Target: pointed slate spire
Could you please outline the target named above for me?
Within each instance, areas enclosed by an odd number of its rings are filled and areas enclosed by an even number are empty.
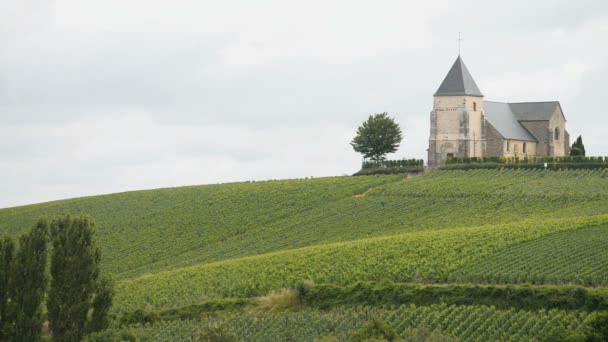
[[[434,96],[474,96],[483,97],[473,78],[462,60],[462,59],[459,55]]]

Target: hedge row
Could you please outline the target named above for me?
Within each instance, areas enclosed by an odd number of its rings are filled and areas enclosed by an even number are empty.
[[[296,288],[302,303],[321,308],[328,308],[344,304],[389,305],[414,304],[418,306],[444,303],[450,305],[487,305],[502,309],[512,308],[529,310],[546,309],[583,310],[595,311],[608,309],[608,290],[601,288],[587,288],[579,286],[542,286],[520,285],[438,285],[402,284],[386,282],[361,282],[348,286],[340,286],[328,284],[314,285],[304,283]]]
[[[424,172],[424,166],[419,166],[415,167],[402,167],[380,168],[363,168],[352,176],[374,175],[379,174],[394,174],[415,173],[419,173]]]
[[[483,162],[479,163],[469,162],[471,163],[449,164],[440,167],[441,170],[461,170],[484,169],[544,169],[554,170],[577,169],[601,169],[608,168],[608,163],[587,163],[577,162],[573,163],[559,162],[547,163],[546,168],[544,163],[525,163],[509,164],[493,162]]]
[[[551,163],[570,164],[574,163],[595,164],[608,164],[608,157],[596,156],[564,156],[562,157],[526,157],[522,158],[516,157],[461,157],[449,158],[446,162],[446,164],[458,164],[481,163],[517,164],[538,164]]]
[[[399,160],[390,160],[374,161],[364,160],[362,164],[362,169],[373,168],[393,168],[398,167],[402,168],[407,167],[423,167],[425,161],[421,159],[401,159]]]

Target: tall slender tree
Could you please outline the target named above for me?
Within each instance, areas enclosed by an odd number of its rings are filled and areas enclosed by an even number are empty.
[[[0,238],[0,341],[5,340],[2,331],[7,318],[8,300],[8,290],[9,280],[15,249],[15,242],[9,235],[5,235]]]
[[[19,247],[15,255],[12,265],[8,285],[8,295],[10,299],[8,303],[7,318],[5,322],[4,338],[9,341],[36,341],[40,340],[42,328],[42,304],[48,285],[48,278],[46,271],[48,252],[48,239],[49,227],[47,221],[41,219],[30,231],[19,238]]]
[[[582,140],[582,136],[579,135],[575,142],[572,144],[570,156],[586,156],[586,153],[584,145]]]
[[[52,252],[51,273],[52,280],[47,302],[48,314],[51,330],[55,339],[62,341],[80,341],[87,332],[87,316],[92,306],[93,295],[99,276],[100,250],[96,245],[93,237],[95,230],[93,220],[87,217],[72,217],[68,215],[52,221],[51,226],[51,236],[53,248]]]
[[[113,280],[107,276],[103,276],[97,281],[94,298],[92,304],[92,313],[90,322],[88,332],[96,332],[108,328],[110,324],[109,312],[111,308],[115,291],[114,293]]]

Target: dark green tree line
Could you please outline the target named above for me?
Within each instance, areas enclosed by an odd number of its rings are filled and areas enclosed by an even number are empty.
[[[0,238],[0,341],[5,340],[3,331],[6,321],[10,319],[7,314],[8,306],[8,282],[15,250],[15,242],[10,236],[5,235]]]
[[[49,230],[47,221],[41,220],[27,233],[19,237],[18,248],[8,272],[8,287],[6,293],[8,300],[6,318],[4,322],[4,338],[9,341],[38,341],[41,336],[41,329],[43,321],[42,306],[48,283],[48,279],[46,271],[48,250],[48,234]]]
[[[95,243],[94,234],[95,230],[93,221],[89,218],[65,216],[54,220],[50,224],[44,220],[39,221],[29,232],[19,237],[17,247],[11,237],[7,236],[0,237],[0,341],[39,341],[41,337],[43,321],[48,318],[53,340],[62,341],[80,341],[86,334],[107,328],[110,323],[109,314],[114,294],[113,281],[108,277],[100,277],[100,267],[101,253]],[[44,316],[42,308],[46,297],[47,317]],[[50,254],[50,273],[47,268]]]

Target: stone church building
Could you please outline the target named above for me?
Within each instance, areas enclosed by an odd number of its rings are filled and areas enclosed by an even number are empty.
[[[559,101],[510,103],[486,101],[460,56],[458,57],[434,95],[428,154],[428,167],[436,167],[446,163],[447,159],[453,157],[476,157],[491,156],[523,158],[537,156],[564,156],[569,154],[569,135],[565,128],[566,120]]]

